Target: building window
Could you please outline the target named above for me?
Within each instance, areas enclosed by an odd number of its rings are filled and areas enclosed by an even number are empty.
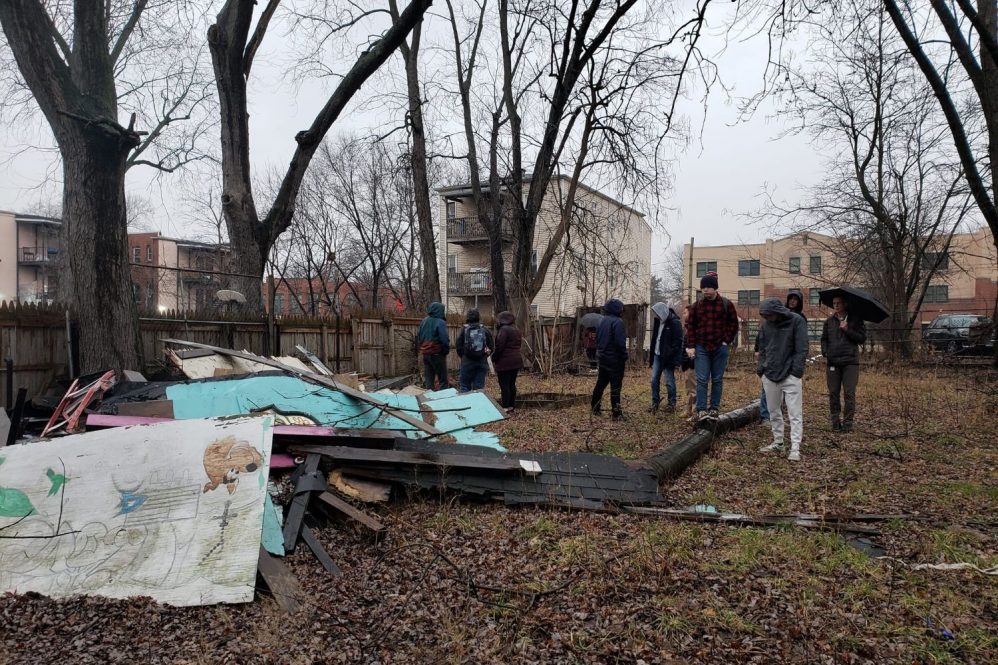
[[[141,248],[137,246],[132,248],[132,262],[137,263],[141,262]]]
[[[738,305],[758,305],[760,302],[760,290],[738,290]]]
[[[146,261],[150,264],[153,260],[153,249],[151,245],[147,245],[146,248]]]
[[[790,257],[789,260],[788,272],[792,274],[800,274],[801,270],[801,257]]]
[[[456,201],[446,201],[446,219],[451,220],[456,218]]]
[[[738,276],[760,276],[760,261],[750,259],[748,260],[739,260],[738,265]]]
[[[809,291],[809,305],[820,305],[820,289],[815,288],[811,288]]]
[[[453,274],[457,272],[458,267],[457,254],[447,254],[447,274]]]
[[[717,272],[717,262],[715,261],[696,262],[696,275],[699,279],[704,276],[709,272]]]
[[[274,314],[276,315],[281,314],[284,306],[284,302],[283,295],[279,294],[275,294],[274,299]]]
[[[531,317],[536,318],[539,316],[539,308],[538,304],[531,304],[530,307],[530,313]]]
[[[819,254],[819,256],[809,256],[809,270],[810,274],[821,274],[822,270],[822,258]]]
[[[944,252],[925,252],[923,260],[923,269],[930,270],[945,271],[949,269],[949,256],[948,251]]]
[[[948,285],[930,285],[925,289],[924,303],[949,303],[948,289]]]

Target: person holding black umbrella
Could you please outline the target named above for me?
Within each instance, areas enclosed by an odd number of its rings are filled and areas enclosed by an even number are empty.
[[[826,381],[829,393],[831,422],[833,431],[851,432],[854,426],[855,398],[859,375],[859,345],[866,341],[866,331],[863,319],[851,313],[849,299],[843,294],[837,294],[832,297],[832,306],[835,312],[825,321],[821,341],[821,350],[827,361]],[[844,392],[844,409],[840,399],[840,394]]]

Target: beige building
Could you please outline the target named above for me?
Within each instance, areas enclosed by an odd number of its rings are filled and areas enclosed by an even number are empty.
[[[758,306],[762,299],[773,296],[784,299],[789,291],[795,289],[802,293],[812,339],[820,338],[822,323],[829,311],[819,303],[819,290],[835,285],[842,277],[841,266],[836,263],[836,238],[816,233],[799,233],[757,244],[710,246],[684,245],[683,254],[684,269],[683,291],[686,297],[699,298],[699,279],[708,271],[717,271],[720,293],[735,303],[739,315],[745,322],[742,342],[753,338],[759,321]],[[940,313],[951,312],[991,314],[998,292],[998,264],[989,230],[984,227],[976,231],[953,235],[948,254],[927,290],[920,314],[922,326],[926,325]]]
[[[647,304],[650,294],[652,230],[642,213],[580,183],[576,197],[570,240],[562,242],[548,269],[544,282],[532,305],[534,316],[575,315],[577,307],[600,305],[613,296],[628,304]],[[484,228],[477,218],[470,187],[466,185],[439,189],[440,209],[440,256],[443,297],[449,311],[462,312],[471,307],[478,307],[484,315],[493,315],[488,242]],[[567,194],[569,178],[552,178],[538,217],[533,240],[532,265],[537,265],[561,219],[561,203]],[[511,225],[505,229],[503,251],[507,267],[512,263],[513,238]]]
[[[61,244],[59,238],[60,220],[42,216],[0,211],[0,301],[18,301],[24,303],[51,302],[55,295],[58,283]]]
[[[218,276],[209,273],[223,268],[229,250],[211,244],[166,237],[158,233],[132,233],[128,235],[133,289],[133,294],[140,307],[148,311],[193,310],[215,304],[215,291],[221,288]],[[22,303],[51,302],[55,299],[61,265],[61,220],[42,216],[0,211],[0,301],[17,301]]]

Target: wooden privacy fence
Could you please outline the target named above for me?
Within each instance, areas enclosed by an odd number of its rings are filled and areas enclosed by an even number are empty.
[[[366,313],[342,320],[338,329],[334,319],[283,318],[275,321],[272,345],[266,319],[250,320],[228,319],[213,312],[187,315],[170,313],[161,316],[149,315],[140,318],[144,371],[150,373],[164,365],[162,338],[176,338],[265,355],[295,355],[298,344],[316,354],[331,370],[383,377],[397,376],[423,371],[416,349],[416,337],[422,316],[372,316]],[[27,388],[29,397],[39,394],[56,378],[68,376],[67,318],[65,309],[57,305],[23,305],[0,302],[0,406],[6,406],[19,387]],[[453,345],[461,329],[461,324],[448,322],[448,331]],[[453,349],[448,358],[448,368],[457,371],[460,361]],[[8,371],[8,358],[13,369]]]

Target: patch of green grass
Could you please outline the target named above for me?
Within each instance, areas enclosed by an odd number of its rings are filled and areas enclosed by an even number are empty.
[[[690,496],[689,500],[691,505],[703,504],[715,506],[720,512],[721,508],[721,501],[713,484],[707,484],[703,490]]]
[[[585,533],[560,539],[555,546],[558,553],[558,559],[562,565],[587,565],[594,564],[599,560],[602,549],[599,542],[592,536]]]
[[[964,481],[951,481],[939,484],[944,492],[951,494],[957,494],[969,498],[985,498],[993,502],[998,502],[998,486],[994,485],[990,486]]]
[[[759,567],[775,546],[779,549],[779,545],[774,543],[774,539],[781,540],[783,536],[776,530],[768,530],[752,528],[736,529],[732,535],[731,541],[722,549],[720,562],[715,566],[720,570],[742,575],[755,568]]]
[[[789,511],[789,497],[787,491],[780,487],[768,484],[763,484],[757,488],[756,493],[759,500],[767,506],[768,511],[781,513]]]
[[[982,544],[982,536],[974,531],[957,527],[950,527],[943,529],[933,530],[930,534],[930,550],[929,555],[932,559],[947,562],[966,562],[981,566],[991,565],[991,564],[978,554]]]
[[[518,534],[524,541],[551,535],[557,531],[558,524],[550,515],[542,514],[532,523],[522,528]]]

